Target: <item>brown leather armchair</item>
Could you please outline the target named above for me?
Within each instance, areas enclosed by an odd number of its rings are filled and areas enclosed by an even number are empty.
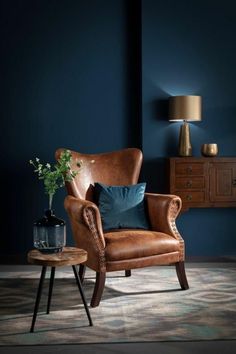
[[[175,265],[179,282],[182,289],[188,289],[188,284],[185,272],[184,261],[185,257],[184,250],[184,242],[176,227],[175,221],[181,209],[181,200],[178,196],[147,193],[145,195],[151,228],[150,230],[130,229],[122,229],[103,232],[102,224],[99,210],[94,201],[93,191],[95,181],[108,185],[131,185],[137,183],[142,162],[142,152],[134,147],[118,151],[98,154],[83,154],[72,151],[72,159],[71,168],[76,171],[78,161],[83,160],[82,168],[73,181],[67,184],[68,195],[65,199],[64,205],[70,219],[74,239],[77,247],[85,249],[88,253],[88,259],[85,264],[80,266],[79,275],[83,281],[86,265],[96,272],[96,281],[91,303],[92,308],[98,306],[100,302],[105,284],[106,272],[125,270],[125,276],[131,276],[131,269],[157,265]],[[63,149],[57,149],[55,158],[58,159]]]

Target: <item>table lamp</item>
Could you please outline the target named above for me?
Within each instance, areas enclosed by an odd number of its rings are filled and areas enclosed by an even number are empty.
[[[179,121],[184,121],[180,128],[179,141],[179,156],[192,156],[192,148],[190,140],[190,131],[188,122],[193,121],[201,121],[201,96],[190,95],[186,96],[171,96],[169,99],[169,120],[174,122]]]

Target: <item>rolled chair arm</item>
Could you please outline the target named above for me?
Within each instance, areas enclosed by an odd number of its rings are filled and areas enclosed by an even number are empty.
[[[179,196],[173,195],[157,194],[149,193],[145,193],[145,197],[147,204],[150,223],[153,230],[165,233],[171,235],[177,239],[181,238],[181,237],[178,231],[175,223],[176,219],[180,212],[182,206],[182,202]]]
[[[66,210],[69,216],[71,224],[74,239],[77,247],[87,250],[90,256],[88,259],[87,264],[93,269],[97,271],[105,271],[105,241],[103,233],[101,219],[99,210],[93,202],[85,200],[68,195],[65,199],[64,204]]]

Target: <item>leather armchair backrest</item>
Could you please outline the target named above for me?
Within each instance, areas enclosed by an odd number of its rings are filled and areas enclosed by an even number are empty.
[[[76,197],[93,201],[93,187],[95,182],[98,182],[109,185],[127,185],[136,184],[138,180],[143,158],[142,153],[139,149],[133,148],[129,148],[118,151],[96,154],[83,154],[75,151],[71,151],[72,157],[72,161],[71,166],[72,170],[79,170],[79,172],[74,179],[74,180],[66,185],[68,194]],[[61,153],[64,149],[61,148],[57,150],[55,155],[57,160],[59,158]],[[80,169],[77,165],[78,161],[82,161],[82,166]]]

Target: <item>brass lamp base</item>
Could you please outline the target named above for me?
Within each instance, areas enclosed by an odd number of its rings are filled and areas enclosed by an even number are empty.
[[[185,122],[184,122],[182,126],[180,127],[179,142],[179,156],[185,157],[190,156],[192,156],[192,148],[190,140],[190,133],[189,124]]]

